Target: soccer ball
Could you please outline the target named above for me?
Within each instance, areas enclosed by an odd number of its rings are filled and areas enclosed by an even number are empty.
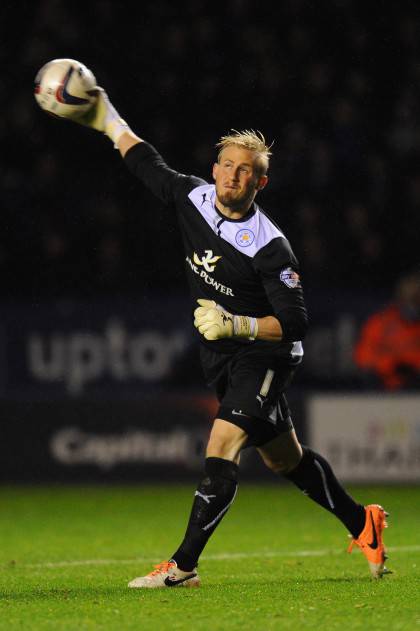
[[[35,98],[42,109],[48,113],[56,116],[71,119],[77,119],[88,111],[96,101],[96,79],[90,70],[84,64],[72,59],[55,59],[44,65],[36,75],[34,92]]]

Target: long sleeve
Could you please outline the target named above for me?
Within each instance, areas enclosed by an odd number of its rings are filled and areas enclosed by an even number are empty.
[[[167,204],[174,202],[178,196],[187,194],[189,190],[203,183],[202,179],[192,176],[186,176],[170,168],[153,146],[146,142],[140,142],[130,149],[124,157],[124,161],[131,172],[157,197],[162,201]]]
[[[308,323],[308,317],[299,276],[299,269],[297,260],[292,251],[288,242],[285,238],[275,238],[258,252],[254,259],[254,267],[258,271],[268,299],[273,308],[275,315],[280,322],[283,330],[283,341],[289,341],[302,340],[306,334]]]

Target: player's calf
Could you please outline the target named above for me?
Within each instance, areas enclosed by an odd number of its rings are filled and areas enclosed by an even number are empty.
[[[197,564],[198,559],[209,538],[233,502],[236,494],[238,466],[231,461],[213,457],[207,457],[205,466],[206,475],[197,487],[191,512],[185,536],[181,545],[172,557],[180,567],[187,571],[193,569]]]

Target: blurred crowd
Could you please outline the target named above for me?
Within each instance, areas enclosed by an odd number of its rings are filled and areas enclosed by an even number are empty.
[[[381,309],[369,316],[361,328],[360,335],[354,350],[354,360],[367,387],[381,387],[388,390],[413,389],[418,391],[420,384],[420,271],[413,271],[403,276],[397,281],[394,291],[393,299]]]
[[[2,42],[0,53],[4,74],[0,89],[3,106],[0,119],[2,222],[0,245],[0,278],[3,297],[74,294],[104,294],[184,287],[183,263],[175,217],[135,181],[107,140],[75,125],[51,119],[38,108],[31,93],[36,70],[52,58],[71,57],[89,65],[119,111],[137,133],[155,145],[175,169],[209,178],[218,138],[233,128],[259,128],[274,145],[269,186],[258,199],[287,234],[301,263],[306,286],[370,290],[392,287],[398,276],[418,263],[420,224],[420,22],[417,2],[374,2],[369,12],[365,2],[350,0],[311,1],[283,0],[268,7],[252,0],[229,0],[214,4],[199,0],[157,0],[135,4],[96,0],[80,5],[51,0],[32,2],[6,2],[1,6]]]

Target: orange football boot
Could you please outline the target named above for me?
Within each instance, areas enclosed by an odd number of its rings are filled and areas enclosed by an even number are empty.
[[[350,554],[355,544],[359,547],[366,558],[373,578],[380,578],[385,574],[390,572],[384,565],[386,559],[385,548],[383,542],[382,535],[383,531],[387,526],[386,518],[388,515],[380,505],[374,504],[365,506],[366,518],[364,528],[357,539],[353,538],[349,546],[348,551]]]

